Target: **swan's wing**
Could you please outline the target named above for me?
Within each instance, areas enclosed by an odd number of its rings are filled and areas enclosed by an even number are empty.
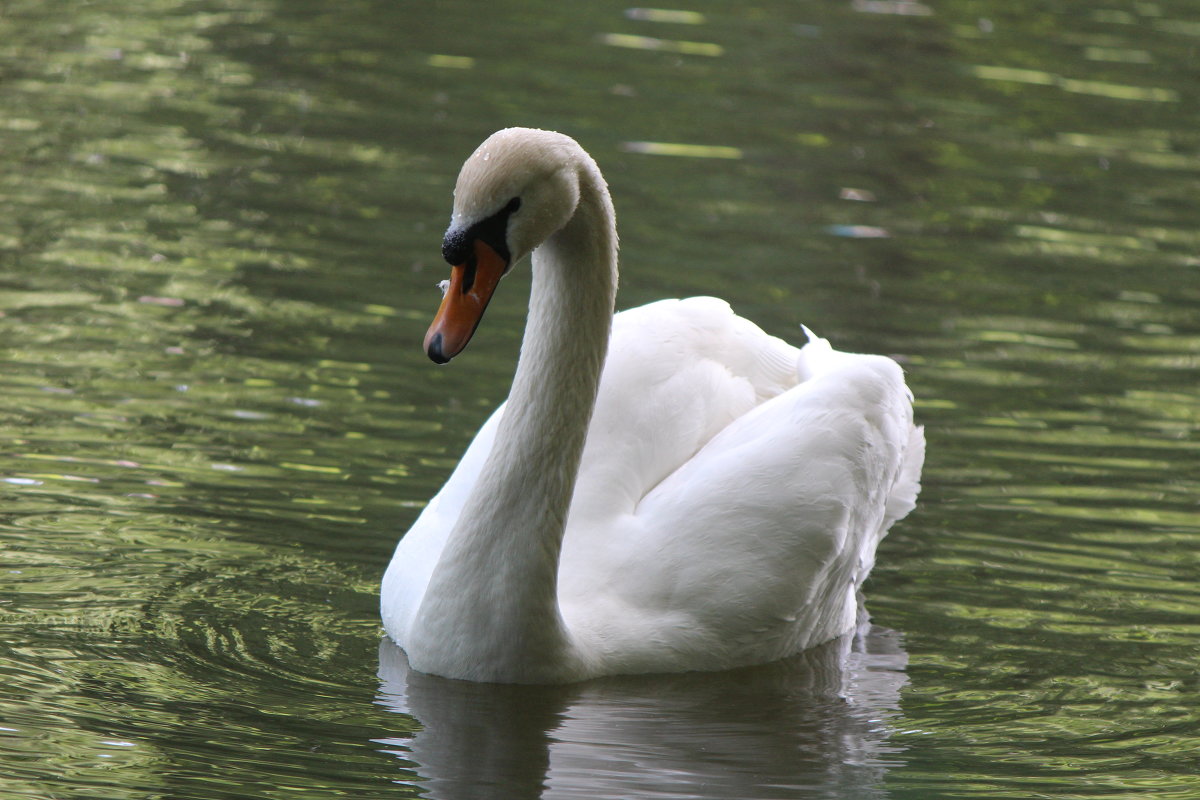
[[[692,457],[723,428],[768,398],[779,394],[797,383],[796,366],[799,350],[734,314],[725,301],[704,297],[656,302],[617,314],[572,506],[572,520],[600,519],[632,511],[648,491]]]
[[[840,354],[818,339],[803,350],[797,366],[804,382],[758,405],[726,427],[693,456],[644,495],[631,512],[610,524],[605,547],[593,551],[591,568],[564,573],[564,580],[579,578],[583,592],[604,600],[570,603],[583,597],[560,583],[565,609],[601,651],[622,654],[636,670],[639,657],[663,669],[674,657],[683,668],[698,662],[732,666],[780,657],[833,637],[851,628],[857,611],[856,590],[873,562],[875,547],[893,520],[913,507],[923,452],[923,436],[912,425],[911,401],[899,366],[886,357]],[[588,576],[606,575],[602,586]]]
[[[727,303],[710,297],[684,300],[665,300],[616,314],[605,369],[572,506],[572,519],[595,516],[607,522],[619,511],[630,512],[650,488],[689,459],[722,428],[754,406],[796,382],[795,364],[799,351],[733,314]],[[401,645],[446,540],[492,448],[495,434],[504,410],[503,404],[479,431],[455,470],[399,543],[384,578],[380,599],[386,630]],[[567,537],[580,546],[567,548],[576,554],[605,539],[605,535],[573,537],[569,527]]]

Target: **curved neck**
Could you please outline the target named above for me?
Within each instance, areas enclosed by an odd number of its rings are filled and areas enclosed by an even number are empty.
[[[533,252],[533,279],[528,322],[510,395],[490,454],[441,555],[416,620],[413,635],[423,640],[416,669],[475,680],[549,682],[562,679],[574,656],[557,605],[557,575],[561,543],[609,339],[616,291],[616,237],[611,199],[591,158],[580,165],[580,201],[573,218]]]

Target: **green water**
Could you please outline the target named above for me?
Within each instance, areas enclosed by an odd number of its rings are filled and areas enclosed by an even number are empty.
[[[1107,3],[866,0],[693,4],[669,14],[614,4],[221,0],[68,3],[10,0],[0,6],[0,798],[650,797],[779,798],[1189,798],[1200,795],[1200,231],[1200,9],[1187,0]],[[489,132],[514,123],[570,132],[597,158],[613,189],[622,235],[622,308],[665,296],[717,293],[769,331],[796,340],[803,322],[845,349],[891,353],[904,360],[930,444],[921,504],[884,542],[866,593],[875,629],[780,665],[729,675],[628,679],[557,689],[478,687],[409,674],[378,626],[377,583],[394,545],[507,388],[523,319],[528,270],[505,282],[472,349],[446,369],[431,366],[418,347],[447,271],[438,253],[458,164]]]

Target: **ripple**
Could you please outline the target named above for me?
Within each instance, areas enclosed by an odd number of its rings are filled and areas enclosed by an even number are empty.
[[[439,765],[519,775],[535,793],[585,795],[594,769],[629,797],[640,767],[663,767],[655,792],[742,795],[730,782],[758,764],[777,786],[761,794],[824,797],[1192,797],[1197,795],[1197,473],[1196,176],[1200,166],[1187,71],[1200,27],[1182,0],[978,17],[977,7],[909,2],[772,4],[689,11],[578,4],[557,16],[498,6],[484,27],[458,24],[442,7],[195,0],[62,5],[14,0],[0,36],[5,118],[0,121],[0,413],[2,512],[0,527],[0,755],[7,793],[25,797],[392,797],[422,792]],[[858,683],[684,679],[540,696],[456,685],[425,692],[431,706],[398,714],[376,705],[377,579],[394,543],[455,464],[470,434],[508,389],[530,273],[515,268],[469,364],[446,371],[420,364],[419,342],[443,275],[436,249],[455,171],[489,119],[498,127],[519,111],[527,124],[570,129],[598,156],[622,217],[622,307],[677,294],[718,293],[770,331],[793,339],[802,320],[851,349],[902,353],[930,449],[920,507],[884,541],[867,593],[877,622],[903,632],[909,666],[851,671]],[[535,735],[439,749],[436,726],[457,714],[445,743],[479,728]]]

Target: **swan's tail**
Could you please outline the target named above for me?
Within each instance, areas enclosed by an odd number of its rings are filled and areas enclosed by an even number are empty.
[[[910,430],[908,440],[899,472],[886,501],[885,514],[882,530],[883,533],[895,522],[903,518],[915,508],[916,500],[920,490],[920,479],[925,457],[925,439],[922,426],[913,426]]]
[[[883,518],[871,543],[860,551],[859,566],[856,578],[856,586],[860,588],[874,566],[876,548],[894,523],[904,517],[914,509],[920,489],[920,480],[925,454],[925,439],[922,426],[911,426],[899,470],[886,499]]]
[[[878,395],[864,407],[866,413],[876,415],[876,422],[892,432],[887,436],[899,450],[899,463],[884,500],[883,512],[876,531],[861,531],[859,566],[856,583],[861,586],[874,564],[876,547],[894,523],[904,517],[915,508],[925,456],[925,440],[923,428],[912,424],[912,395],[904,384],[902,371],[894,361],[882,356],[858,355],[834,350],[829,341],[802,327],[809,340],[796,357],[796,374],[801,383],[844,370],[850,376],[866,365],[872,366],[879,376],[885,376]]]
[[[795,366],[798,380],[802,383],[823,372],[827,367],[835,352],[828,340],[820,337],[807,327],[802,325],[803,330],[809,341],[800,350]]]
[[[815,377],[838,369],[861,360],[861,355],[839,351],[833,348],[828,340],[819,336],[806,326],[801,325],[802,328],[809,341],[801,348],[795,362],[795,369],[798,380],[802,383]]]

